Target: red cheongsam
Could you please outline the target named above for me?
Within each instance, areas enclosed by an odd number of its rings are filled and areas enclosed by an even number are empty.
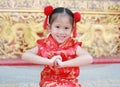
[[[41,86],[39,87],[81,87],[79,83],[78,82],[77,77],[79,76],[80,70],[79,72],[79,67],[70,67],[58,68],[54,66],[51,66],[45,65],[43,71],[41,73],[41,80],[39,85]],[[71,59],[76,58],[76,50],[77,46],[81,46],[81,42],[76,42],[74,39],[70,38],[68,40],[61,44],[59,44],[55,41],[51,35],[49,35],[48,38],[39,40],[37,41],[38,47],[38,55],[39,55],[46,58],[50,58],[55,55],[61,55],[62,59],[62,61],[70,60]]]

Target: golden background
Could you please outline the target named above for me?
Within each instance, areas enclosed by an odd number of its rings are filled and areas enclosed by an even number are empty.
[[[0,51],[0,59],[6,59],[10,58],[12,59],[16,58],[20,58],[21,54],[25,51],[35,46],[36,44],[36,40],[40,38],[42,38],[46,36],[46,32],[43,28],[43,23],[45,16],[43,13],[44,6],[51,5],[55,7],[61,6],[70,8],[73,11],[78,11],[81,13],[82,17],[81,21],[77,24],[78,30],[77,38],[78,40],[83,42],[83,47],[93,55],[93,56],[98,57],[104,56],[115,57],[119,57],[120,59],[120,0],[0,0]]]

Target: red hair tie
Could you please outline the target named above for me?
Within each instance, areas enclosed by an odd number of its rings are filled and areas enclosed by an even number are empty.
[[[77,34],[76,23],[80,21],[81,19],[81,14],[79,12],[75,12],[74,15],[74,26],[73,33],[73,37],[76,37]]]
[[[46,16],[44,23],[44,26],[43,26],[45,30],[47,28],[48,22],[48,17],[53,11],[54,10],[52,6],[46,6],[44,9],[44,13]]]

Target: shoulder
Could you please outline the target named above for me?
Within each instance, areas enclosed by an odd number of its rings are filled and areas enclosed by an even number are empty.
[[[45,39],[39,39],[35,42],[38,44],[40,44],[44,43]]]
[[[48,40],[49,42],[49,39],[50,35],[47,37],[45,37],[41,39],[39,39],[35,42],[38,44],[45,44]]]
[[[76,42],[76,45],[81,47],[82,46],[82,42]]]
[[[74,44],[77,46],[81,46],[80,47],[82,46],[82,42],[81,42],[77,40],[72,39],[74,40]]]

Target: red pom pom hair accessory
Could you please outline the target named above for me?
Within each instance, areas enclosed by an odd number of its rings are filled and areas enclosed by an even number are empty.
[[[74,15],[74,24],[73,35],[74,39],[76,37],[77,33],[76,23],[80,21],[81,20],[81,16],[79,12],[75,12]]]
[[[44,23],[44,26],[43,26],[45,30],[47,28],[48,22],[48,17],[53,11],[54,10],[52,6],[46,6],[44,9],[44,13],[46,16]]]

